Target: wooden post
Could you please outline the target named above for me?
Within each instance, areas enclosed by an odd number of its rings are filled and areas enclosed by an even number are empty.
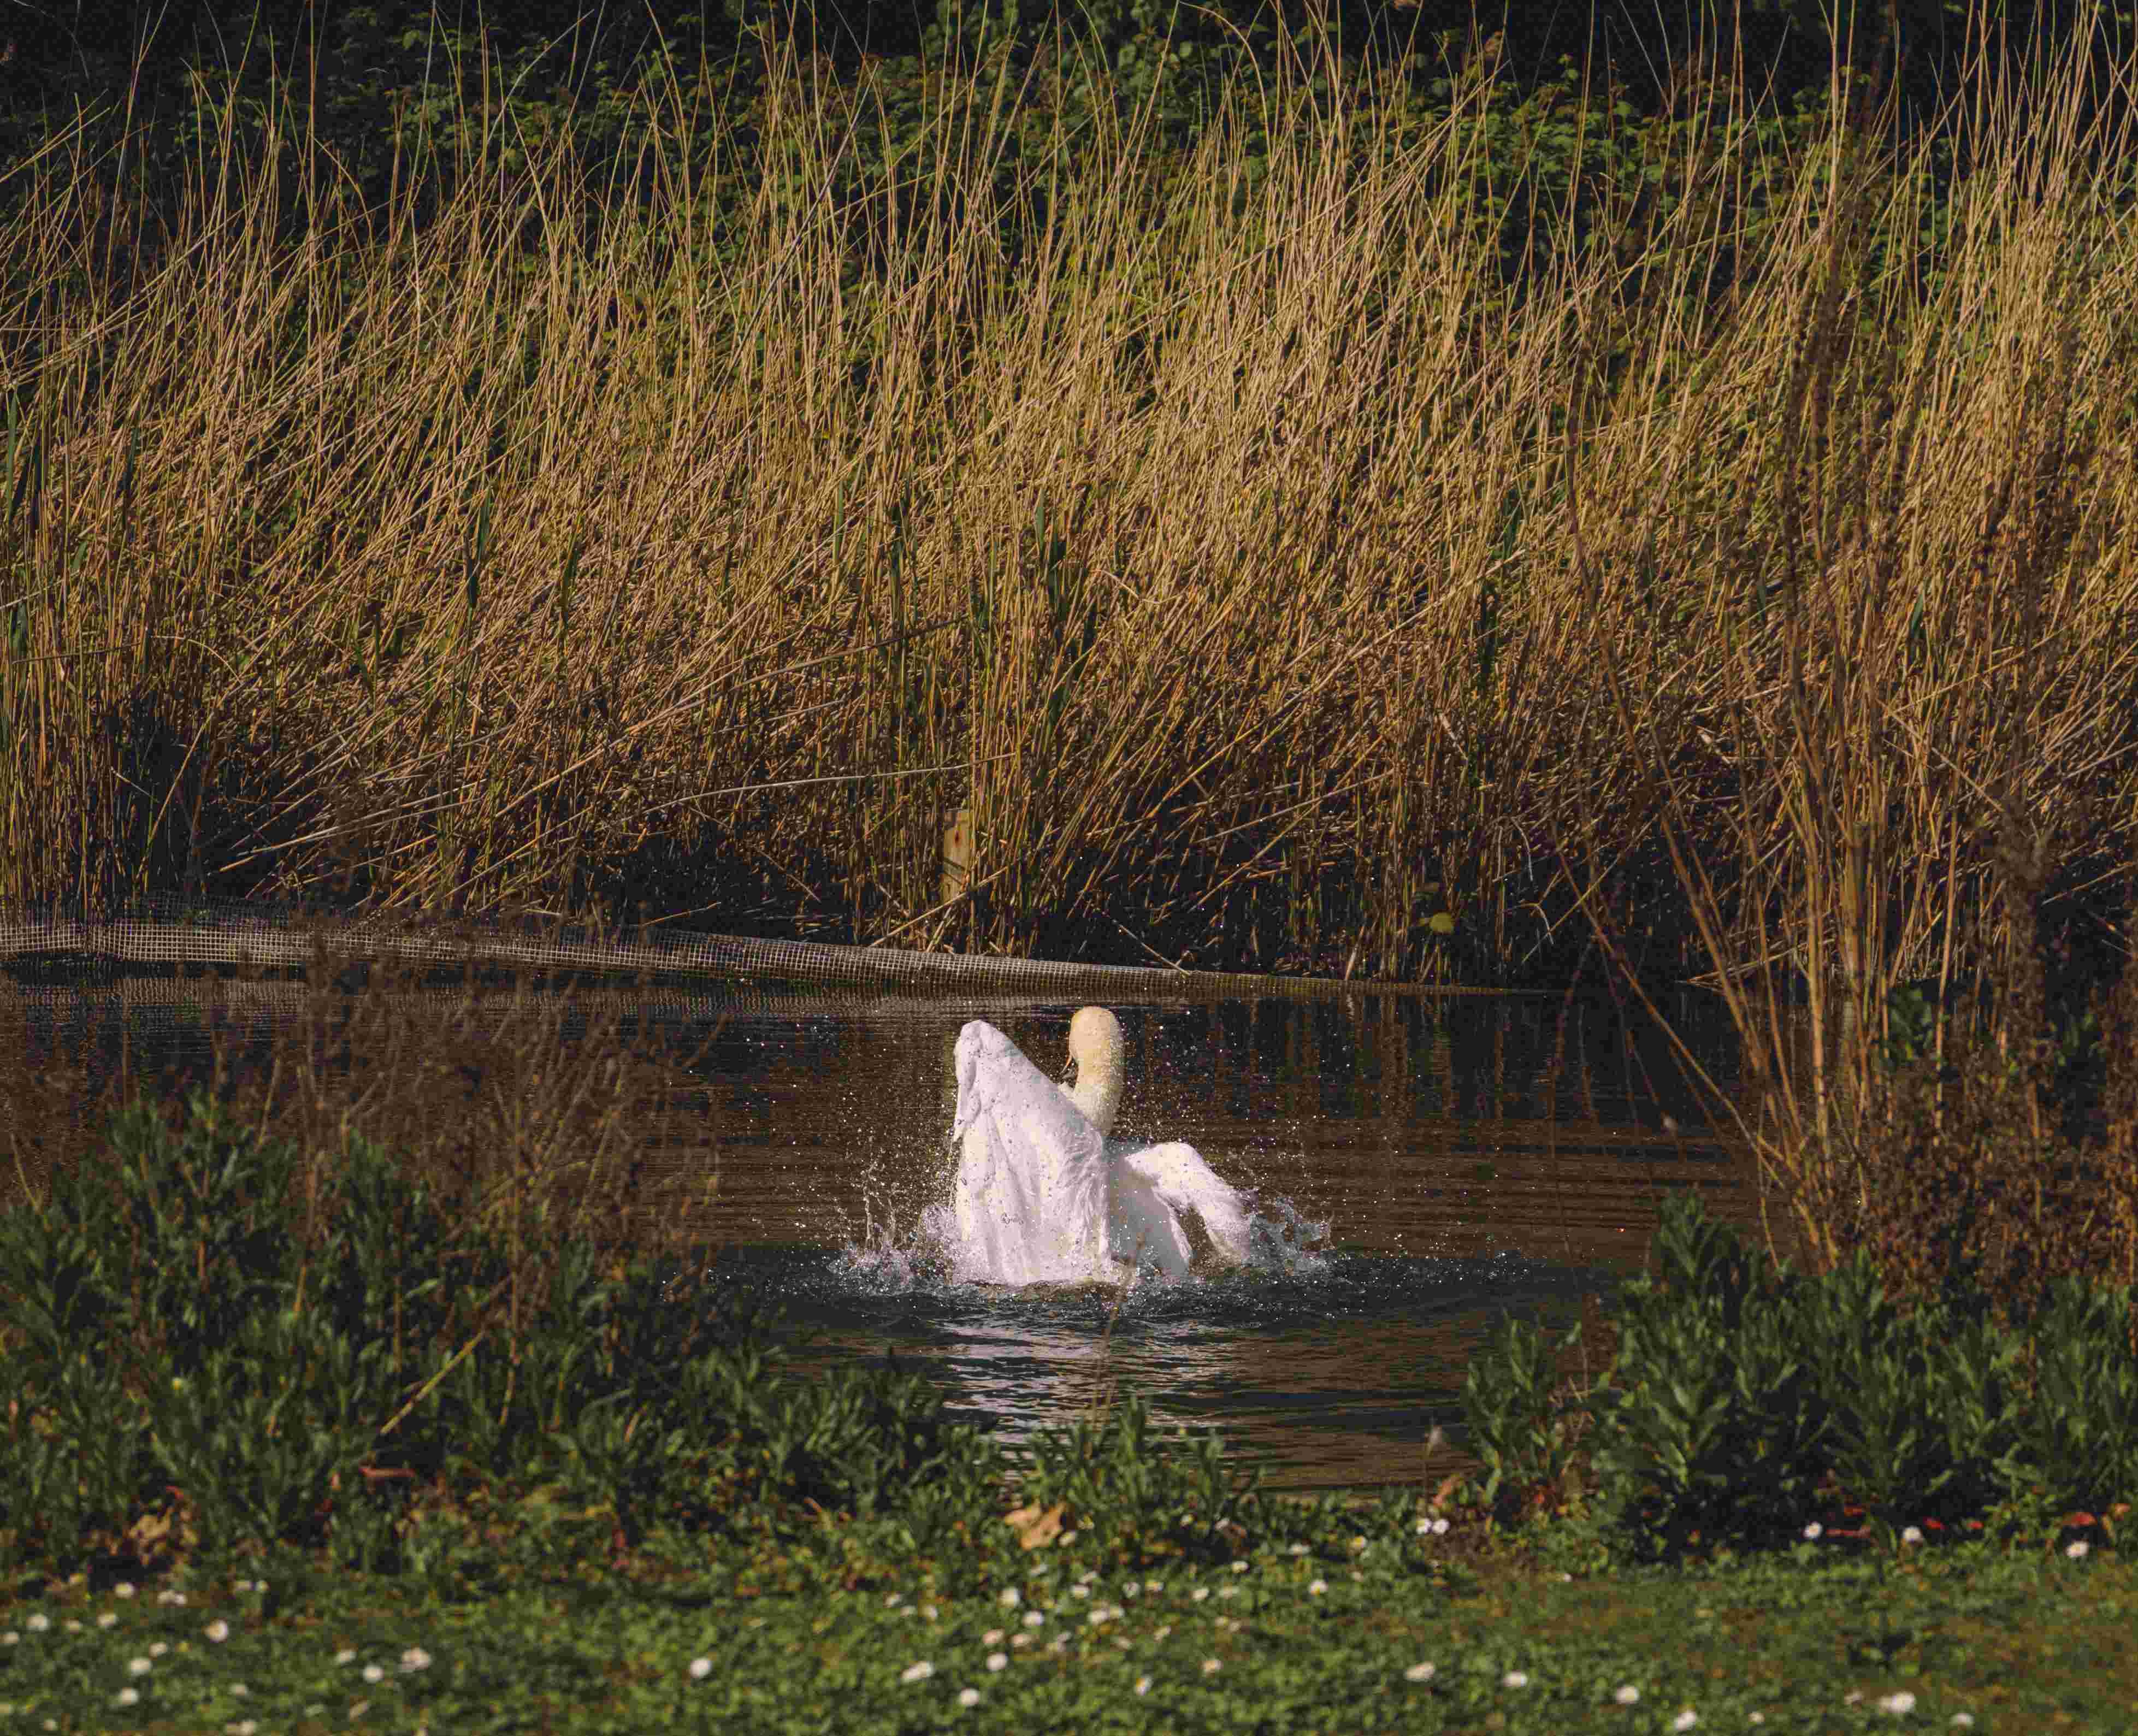
[[[945,812],[942,840],[941,899],[945,905],[964,896],[969,886],[974,854],[974,838],[971,809],[962,807]]]

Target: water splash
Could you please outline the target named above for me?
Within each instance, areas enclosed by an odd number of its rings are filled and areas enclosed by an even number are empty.
[[[1278,1197],[1270,1202],[1266,1212],[1259,1200],[1250,1222],[1251,1267],[1296,1276],[1317,1275],[1326,1270],[1331,1256],[1325,1247],[1316,1246],[1328,1242],[1330,1226],[1326,1221],[1308,1221],[1289,1198]]]
[[[940,1201],[924,1207],[910,1230],[901,1236],[896,1215],[865,1200],[863,1222],[834,1256],[824,1274],[830,1288],[879,1296],[922,1290],[941,1294],[1000,1297],[1013,1287],[955,1282],[950,1275],[958,1267],[958,1230],[949,1205]],[[1201,1290],[1226,1277],[1260,1275],[1308,1280],[1325,1272],[1332,1256],[1325,1247],[1330,1226],[1306,1217],[1291,1200],[1281,1197],[1256,1203],[1249,1221],[1249,1258],[1244,1270],[1212,1264],[1181,1280],[1169,1280],[1147,1265],[1127,1289],[1142,1297],[1158,1289]],[[1087,1290],[1107,1298],[1123,1287],[1094,1281],[1088,1285],[1042,1285],[1024,1287],[1047,1295]]]
[[[834,1285],[864,1295],[896,1295],[939,1286],[948,1272],[948,1261],[940,1221],[946,1216],[947,1207],[932,1203],[923,1207],[902,1235],[897,1201],[887,1192],[880,1192],[872,1180],[865,1180],[862,1192],[862,1222],[850,1234],[828,1267],[827,1275]]]

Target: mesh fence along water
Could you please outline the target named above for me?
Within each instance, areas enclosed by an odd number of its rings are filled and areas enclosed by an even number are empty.
[[[542,916],[432,917],[402,911],[353,914],[295,906],[151,895],[116,914],[88,915],[57,909],[0,917],[0,966],[89,964],[303,970],[320,961],[359,961],[412,968],[456,966],[905,994],[995,994],[1101,1000],[1207,1000],[1266,997],[1317,998],[1336,993],[1503,994],[1506,991],[1477,986],[1394,984],[1315,978],[1068,963],[691,932],[652,926],[613,934]]]

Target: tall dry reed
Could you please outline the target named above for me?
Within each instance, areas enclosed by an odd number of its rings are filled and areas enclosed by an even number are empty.
[[[782,55],[748,129],[700,85],[647,89],[642,157],[610,170],[483,115],[500,165],[407,163],[390,197],[366,204],[284,105],[265,150],[210,139],[168,234],[132,216],[85,137],[57,139],[16,186],[0,319],[8,412],[0,899],[107,901],[153,883],[478,909],[622,900],[708,927],[769,920],[918,944],[1048,949],[1096,933],[1128,948],[1256,961],[1327,948],[1369,972],[1450,968],[1444,911],[1470,969],[1517,958],[1671,850],[1708,909],[1706,945],[1733,967],[1784,955],[1809,972],[1818,1055],[1895,979],[1979,963],[1989,942],[1990,839],[2009,812],[2054,856],[2129,863],[2134,254],[2116,139],[2087,129],[2076,56],[1950,118],[1968,177],[1947,195],[1926,143],[1897,148],[1844,90],[1812,140],[1705,98],[1654,137],[1659,191],[1542,212],[1525,271],[1502,269],[1489,59],[1425,119],[1378,75],[1316,97],[1290,57],[1271,89],[1234,88],[1191,154],[1154,149],[1148,113],[1106,116],[1076,152],[1061,120],[1003,216],[992,171],[1050,113],[1046,76],[961,57],[930,94],[925,149],[866,203],[827,196],[876,90]],[[973,812],[973,900],[940,903],[942,816]],[[1750,1018],[1765,1066],[1794,1065]]]
[[[1959,120],[1955,149],[1972,170],[1935,212],[1930,157],[1882,148],[1891,113],[1862,92],[1773,220],[1777,251],[1794,265],[1726,298],[1668,345],[1636,314],[1624,377],[1643,384],[1588,396],[1564,468],[1591,641],[1629,750],[1649,770],[1657,819],[1725,1005],[1744,1041],[1758,1106],[1744,1129],[1792,1217],[1780,1237],[1821,1270],[1868,1246],[1897,1291],[1920,1295],[1963,1268],[2021,1306],[2058,1271],[2138,1279],[2138,1186],[2126,1105],[2106,1144],[2083,1158],[2048,1121],[2038,904],[2052,875],[2127,876],[2131,831],[2133,363],[2138,350],[2117,310],[2135,290],[2128,123],[2088,104],[2083,59],[2076,51],[2023,81],[1991,85]],[[1904,985],[1995,1015],[1988,1047],[1964,1018],[1938,1022],[1933,1053],[1895,1075],[1888,1012]],[[2111,1100],[2138,1088],[2138,1052],[2110,1043]],[[1689,271],[1702,251],[1691,235],[1663,257]],[[2134,974],[2115,1001],[2126,1036]]]

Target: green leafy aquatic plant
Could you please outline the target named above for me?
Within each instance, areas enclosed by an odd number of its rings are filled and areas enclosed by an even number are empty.
[[[1665,1201],[1652,1268],[1605,1304],[1618,1335],[1615,1363],[1604,1378],[1572,1402],[1594,1417],[1584,1445],[1594,1462],[1602,1506],[1638,1552],[1676,1554],[1693,1545],[1779,1543],[1843,1496],[1891,1549],[1905,1522],[1932,1518],[1949,1529],[2000,1514],[2104,1511],[2138,1497],[2138,1375],[2131,1366],[2131,1292],[2059,1279],[2050,1304],[2023,1331],[1995,1324],[1985,1299],[1960,1290],[1907,1310],[1887,1298],[1867,1256],[1816,1280],[1779,1268],[1683,1193]],[[1553,1470],[1549,1357],[1535,1329],[1513,1322],[1472,1368],[1462,1397],[1489,1497]]]
[[[805,1382],[785,1376],[772,1319],[754,1292],[705,1277],[677,1297],[642,1260],[620,1268],[590,1245],[568,1242],[551,1255],[547,1292],[515,1319],[496,1305],[510,1276],[494,1241],[457,1228],[374,1147],[352,1138],[324,1183],[339,1199],[328,1235],[306,1238],[295,1150],[234,1126],[208,1098],[196,1096],[171,1123],[139,1106],[114,1120],[111,1163],[57,1176],[48,1202],[0,1214],[0,1274],[12,1300],[0,1357],[12,1402],[0,1438],[0,1525],[17,1556],[71,1558],[93,1534],[115,1541],[175,1495],[203,1548],[344,1546],[376,1567],[404,1554],[416,1485],[554,1484],[632,1546],[658,1516],[688,1513],[701,1527],[818,1505],[866,1515],[939,1483],[966,1499],[1000,1482],[995,1460],[917,1377],[861,1368]]]
[[[1036,1438],[1018,1490],[1024,1506],[1044,1510],[1060,1506],[1071,1525],[1092,1530],[1106,1550],[1133,1563],[1191,1554],[1229,1559],[1247,1532],[1243,1521],[1259,1511],[1258,1475],[1228,1460],[1214,1433],[1192,1439],[1184,1429],[1162,1446],[1153,1431],[1147,1403],[1130,1393],[1101,1419],[1083,1421]]]
[[[1540,1329],[1508,1315],[1467,1367],[1462,1396],[1471,1448],[1485,1463],[1480,1495],[1489,1503],[1559,1489],[1575,1458],[1586,1410],[1566,1402],[1566,1388],[1556,1372],[1553,1343]],[[1555,1344],[1560,1352],[1572,1348],[1582,1332],[1578,1322]]]
[[[1828,1420],[1801,1340],[1794,1334],[1789,1288],[1760,1251],[1746,1248],[1731,1227],[1707,1217],[1692,1194],[1667,1197],[1652,1246],[1652,1270],[1635,1280],[1609,1306],[1619,1336],[1613,1379],[1620,1392],[1598,1418],[1597,1471],[1638,1523],[1671,1545],[1696,1533],[1733,1533],[1776,1524],[1802,1512],[1818,1480],[1819,1446]]]

